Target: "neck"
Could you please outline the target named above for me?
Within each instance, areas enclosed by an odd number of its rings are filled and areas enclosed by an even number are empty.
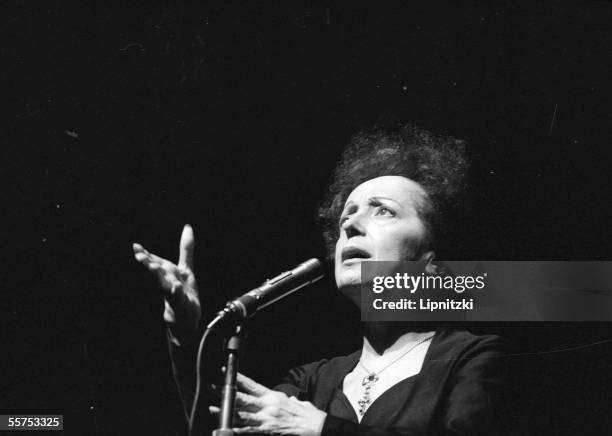
[[[372,347],[378,354],[382,354],[398,340],[402,335],[411,332],[422,332],[436,330],[436,325],[429,323],[403,322],[363,322],[364,335]]]

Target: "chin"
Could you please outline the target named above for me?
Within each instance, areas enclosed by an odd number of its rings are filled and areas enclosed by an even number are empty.
[[[355,275],[357,276],[345,277],[340,278],[342,279],[337,279],[336,282],[337,287],[341,292],[344,288],[351,287],[359,287],[361,284],[361,279],[359,275]]]
[[[359,286],[361,283],[361,268],[359,264],[349,266],[343,265],[336,266],[335,271],[336,284],[339,290],[346,286]]]
[[[340,271],[336,271],[336,285],[341,294],[358,306],[360,305],[361,297],[361,275],[360,268],[352,268],[340,267]]]

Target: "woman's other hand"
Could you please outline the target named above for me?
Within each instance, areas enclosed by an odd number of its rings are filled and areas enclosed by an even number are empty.
[[[255,433],[281,435],[320,436],[327,413],[316,408],[311,402],[302,401],[278,391],[272,390],[239,373],[237,379],[238,392],[236,394],[236,411],[233,431],[237,434],[244,434]],[[218,414],[219,409],[211,406],[210,411]]]
[[[186,224],[183,229],[180,241],[179,259],[177,264],[149,252],[140,244],[134,242],[133,247],[135,259],[146,267],[157,276],[160,286],[164,290],[165,302],[164,318],[172,334],[172,341],[179,345],[183,344],[198,331],[201,315],[201,309],[196,280],[193,271],[193,259],[195,243],[192,226]]]

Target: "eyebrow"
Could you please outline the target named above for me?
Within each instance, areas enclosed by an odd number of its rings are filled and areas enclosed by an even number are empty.
[[[351,202],[347,202],[342,209],[341,214],[343,214],[352,206],[356,206],[356,204],[354,202],[350,201]]]
[[[388,197],[382,196],[374,196],[368,198],[368,202],[371,203],[372,201],[376,201],[378,202],[381,200],[385,200],[393,202],[399,206],[400,208],[404,207],[398,201]],[[348,201],[344,206],[342,210],[342,214],[343,213],[351,206],[357,205],[352,201]]]
[[[388,197],[380,196],[373,196],[375,197],[371,197],[367,200],[371,201],[373,200],[378,201],[382,199],[383,200],[391,201],[395,203],[399,206],[401,207],[402,205],[396,200]]]

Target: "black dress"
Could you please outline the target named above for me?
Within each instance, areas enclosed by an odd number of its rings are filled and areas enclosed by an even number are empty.
[[[361,352],[308,364],[293,369],[276,389],[301,400],[310,401],[318,408],[328,413],[322,432],[322,436],[336,436],[463,435],[495,435],[503,433],[504,412],[502,402],[506,369],[506,360],[503,341],[497,336],[476,336],[464,331],[439,328],[426,354],[420,373],[402,380],[380,395],[369,407],[359,423],[353,408],[342,391],[343,378],[357,366]]]

